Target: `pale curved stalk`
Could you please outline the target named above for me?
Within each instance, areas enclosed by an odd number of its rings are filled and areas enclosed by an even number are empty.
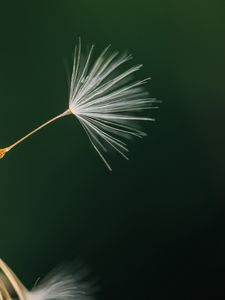
[[[26,295],[28,292],[28,290],[26,288],[18,278],[15,274],[9,267],[1,258],[0,261],[0,268],[2,271],[6,276],[13,288],[17,295],[19,299],[20,300],[26,300]],[[2,288],[4,289],[2,290],[6,297],[9,299],[11,298],[8,293],[6,289]]]
[[[1,149],[0,150],[0,159],[4,157],[6,153],[13,149],[15,147],[22,142],[32,135],[48,125],[53,122],[63,117],[71,114],[72,113],[69,108],[68,110],[67,110],[63,113],[54,117],[38,127],[30,132],[26,135],[11,145],[5,148]]]
[[[7,292],[7,288],[6,288],[4,283],[1,279],[0,277],[0,300],[12,300],[12,299],[8,291]]]

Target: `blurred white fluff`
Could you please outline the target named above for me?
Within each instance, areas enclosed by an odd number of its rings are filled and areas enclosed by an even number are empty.
[[[95,282],[87,280],[89,273],[87,270],[81,267],[74,272],[66,266],[60,266],[52,271],[50,274],[37,284],[34,287],[31,291],[27,291],[26,300],[92,300],[94,296],[92,296],[96,289]]]
[[[132,75],[142,67],[142,65],[136,65],[122,72],[117,71],[123,64],[131,60],[132,56],[127,54],[120,55],[117,51],[111,52],[109,46],[102,52],[95,62],[91,63],[94,46],[93,44],[85,56],[82,52],[80,40],[79,45],[75,47],[74,62],[70,86],[69,109],[78,119],[86,132],[93,146],[110,170],[111,169],[104,155],[110,148],[115,150],[121,154],[124,158],[128,159],[126,154],[128,150],[124,139],[134,136],[141,138],[147,134],[139,129],[135,121],[152,121],[153,119],[139,114],[141,111],[152,108],[152,103],[156,101],[150,97],[148,93],[143,86],[149,78],[138,81],[132,81]]]

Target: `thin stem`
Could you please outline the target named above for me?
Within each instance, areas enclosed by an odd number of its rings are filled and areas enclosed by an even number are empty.
[[[5,153],[11,150],[19,144],[25,140],[33,134],[40,130],[51,123],[63,117],[70,115],[71,113],[70,108],[63,113],[51,119],[38,127],[30,132],[20,139],[10,146],[5,148],[6,149],[0,149],[4,151],[5,151]]]
[[[65,112],[61,114],[56,116],[43,124],[38,127],[23,137],[7,148],[10,150],[29,137],[35,133],[49,124],[55,121],[60,118],[65,116],[71,114],[70,110],[69,110],[65,111]]]

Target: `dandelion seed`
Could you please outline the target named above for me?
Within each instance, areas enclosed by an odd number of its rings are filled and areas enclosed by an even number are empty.
[[[86,281],[85,279],[88,275],[88,273],[85,269],[81,267],[77,270],[75,274],[71,273],[69,269],[60,267],[54,270],[44,279],[34,286],[32,290],[28,290],[4,261],[0,259],[0,269],[3,275],[0,278],[0,300],[13,300],[12,294],[15,294],[18,300],[86,300],[92,300],[93,298],[92,294],[96,291],[95,283]]]
[[[137,81],[132,80],[133,74],[141,69],[142,65],[138,65],[121,72],[120,69],[125,63],[131,60],[132,56],[128,54],[124,54],[120,55],[118,51],[111,51],[109,46],[100,54],[96,61],[92,62],[92,57],[94,46],[93,44],[87,53],[83,54],[81,50],[81,41],[75,48],[74,61],[72,74],[70,82],[69,103],[68,108],[65,112],[53,118],[28,134],[10,146],[0,150],[0,158],[4,158],[5,154],[30,136],[49,124],[61,118],[70,115],[75,115],[84,129],[91,143],[106,165],[111,171],[111,168],[106,158],[106,153],[109,149],[114,150],[128,160],[127,154],[128,150],[125,140],[134,137],[143,138],[146,134],[138,128],[136,121],[152,121],[155,119],[140,115],[141,112],[153,108],[154,99],[150,98],[143,85],[150,79],[148,78]]]

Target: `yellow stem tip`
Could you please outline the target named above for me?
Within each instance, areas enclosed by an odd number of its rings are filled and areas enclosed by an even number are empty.
[[[6,148],[0,149],[0,158],[1,160],[10,149],[8,147]]]

